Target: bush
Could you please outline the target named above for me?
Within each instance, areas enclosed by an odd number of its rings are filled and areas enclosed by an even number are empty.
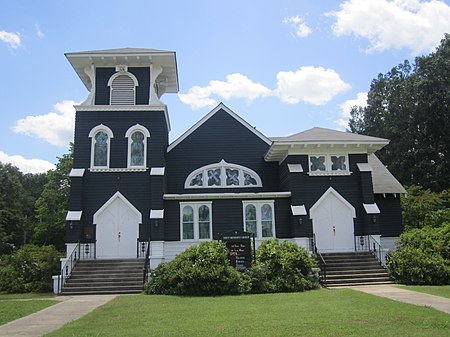
[[[250,285],[249,281],[242,277],[239,272],[229,265],[227,254],[227,249],[224,243],[216,241],[212,241],[202,243],[198,246],[191,247],[175,257],[173,261],[166,263],[161,263],[155,270],[151,270],[149,280],[145,288],[145,293],[151,294],[185,295],[202,296],[210,296],[230,294],[238,294],[248,292]]]
[[[402,234],[396,251],[392,252],[388,258],[388,265],[392,276],[397,282],[406,284],[429,285],[435,285],[450,284],[450,223],[444,223],[441,227],[435,228],[431,227],[427,227],[412,229]]]
[[[52,275],[59,272],[60,254],[53,246],[39,246],[28,244],[23,246],[13,254],[0,256],[0,291],[11,293],[36,292],[47,292],[52,290]]]
[[[277,239],[270,239],[263,242],[257,251],[257,263],[246,273],[252,282],[252,293],[292,292],[303,291],[313,289],[318,287],[318,274],[313,272],[313,268],[316,267],[316,262],[313,256],[303,248],[294,243],[286,241],[281,242]]]

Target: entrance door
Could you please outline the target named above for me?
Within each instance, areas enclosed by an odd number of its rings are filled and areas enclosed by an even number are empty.
[[[340,195],[337,191],[330,187],[313,206],[310,211],[310,215],[313,223],[313,229],[316,239],[316,245],[319,251],[354,251],[354,225],[353,220],[356,216],[354,207]]]
[[[141,213],[118,191],[114,196],[103,205],[94,215],[94,222],[96,225],[96,238],[97,242],[96,246],[98,258],[131,258],[136,257],[136,246],[138,235],[139,225],[142,221]]]

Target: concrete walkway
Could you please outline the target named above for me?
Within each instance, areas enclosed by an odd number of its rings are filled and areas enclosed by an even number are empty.
[[[372,286],[358,286],[348,287],[348,288],[366,293],[377,296],[388,298],[393,300],[416,305],[421,306],[428,306],[447,313],[450,314],[450,299],[438,296],[408,290],[388,285],[374,285]]]
[[[0,337],[7,337],[26,336],[29,337],[39,337],[45,334],[53,331],[74,320],[78,319],[91,311],[115,298],[118,295],[84,295],[78,296],[57,297],[63,302],[51,306],[33,314],[10,322],[0,326]]]

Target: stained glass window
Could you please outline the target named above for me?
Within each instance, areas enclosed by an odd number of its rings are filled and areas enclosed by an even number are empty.
[[[183,239],[190,240],[194,239],[194,212],[192,207],[190,206],[187,206],[183,207],[182,219],[183,233]]]
[[[271,205],[267,204],[263,204],[261,208],[261,221],[262,233],[262,237],[273,237],[272,225],[273,221],[272,213],[272,209]]]
[[[325,158],[325,156],[310,156],[310,159],[311,171],[326,171]]]
[[[198,219],[199,233],[199,239],[210,239],[210,211],[208,206],[204,205],[203,205],[199,207],[198,211],[198,215],[199,221]]]
[[[130,165],[133,166],[143,166],[145,165],[144,161],[145,155],[144,157],[145,146],[144,142],[145,138],[144,134],[139,131],[135,131],[131,136],[130,154],[131,156],[130,161]]]
[[[233,185],[238,186],[239,184],[239,170],[226,168],[226,182],[227,186],[229,186]]]
[[[96,133],[94,137],[95,141],[94,148],[94,166],[100,166],[104,167],[108,165],[108,136],[104,131],[100,131]]]
[[[203,186],[203,173],[199,173],[191,180],[190,185],[191,186]]]
[[[244,185],[246,186],[253,185],[257,185],[256,179],[250,174],[246,172],[244,174]]]
[[[215,169],[212,169],[207,171],[208,177],[208,186],[220,186],[221,184],[221,169],[219,168]]]
[[[256,211],[256,207],[252,204],[250,204],[245,207],[245,231],[252,233],[257,234],[257,226]]]
[[[346,165],[346,156],[331,156],[332,166],[331,170],[339,170],[343,171],[347,170]]]

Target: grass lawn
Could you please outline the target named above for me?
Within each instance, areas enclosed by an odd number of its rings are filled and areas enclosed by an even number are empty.
[[[325,289],[302,293],[212,297],[206,298],[138,295],[134,296],[121,296],[85,316],[46,336],[217,336],[376,336],[447,336],[450,329],[450,315],[425,307],[419,307],[373,296],[348,289],[326,290]]]
[[[443,297],[450,298],[450,285],[436,286],[415,286],[399,285],[398,287],[409,290],[425,293]]]
[[[52,294],[0,294],[0,326],[8,322],[28,315],[43,309],[59,302],[55,300],[51,300]]]

